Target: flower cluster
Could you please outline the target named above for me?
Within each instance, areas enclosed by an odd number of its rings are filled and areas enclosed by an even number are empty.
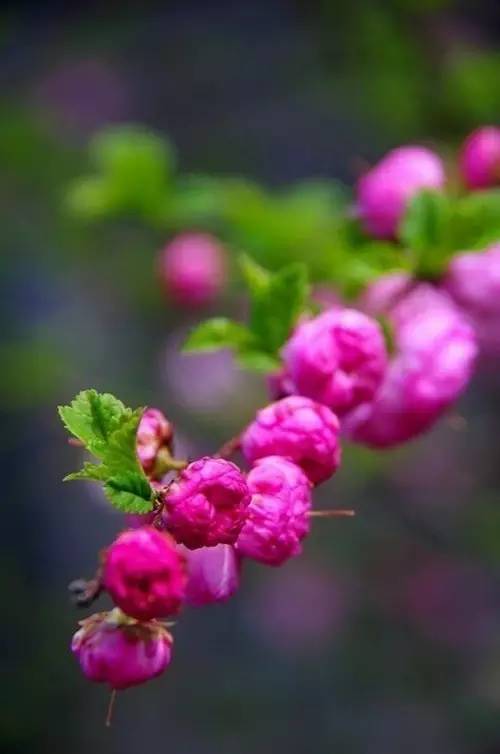
[[[394,272],[371,281],[353,308],[343,308],[341,301],[315,317],[300,321],[281,351],[283,368],[270,378],[270,388],[273,395],[307,396],[331,408],[340,418],[342,435],[351,441],[379,448],[390,447],[407,441],[428,430],[456,401],[471,379],[478,355],[499,357],[500,353],[500,245],[496,243],[479,250],[449,253],[444,263],[435,264],[432,276],[419,274],[418,264],[413,272]],[[422,191],[429,190],[445,200],[446,172],[441,158],[426,147],[408,146],[395,149],[358,180],[356,214],[366,235],[396,243],[401,240],[405,217],[411,203]],[[463,184],[470,190],[486,189],[500,184],[500,128],[488,127],[479,129],[468,137],[461,151],[459,165]]]
[[[152,512],[126,516],[127,527],[103,553],[101,565],[94,584],[95,595],[105,590],[116,606],[108,613],[98,613],[83,621],[73,639],[72,648],[84,673],[90,680],[107,683],[114,689],[123,689],[158,676],[170,664],[173,638],[162,621],[176,616],[184,605],[198,606],[225,601],[238,589],[241,566],[244,558],[277,567],[301,552],[302,541],[309,534],[313,486],[329,478],[340,464],[339,420],[328,407],[307,397],[291,396],[275,402],[259,412],[231,449],[239,448],[250,467],[247,474],[225,456],[202,457],[191,462],[175,460],[172,456],[173,427],[158,409],[146,409],[137,426],[135,453],[151,488],[154,504]],[[159,481],[159,468],[165,476]]]
[[[126,528],[104,552],[97,577],[85,586],[79,602],[84,605],[106,590],[115,608],[83,620],[71,646],[86,677],[120,690],[158,676],[171,662],[173,640],[163,619],[171,620],[186,605],[198,606],[225,601],[237,591],[243,562],[247,559],[275,567],[300,554],[311,525],[313,488],[331,478],[341,464],[341,438],[380,449],[395,446],[426,432],[457,400],[473,374],[478,352],[500,354],[500,244],[479,251],[451,252],[440,267],[429,265],[429,256],[403,271],[372,278],[357,300],[346,305],[339,295],[315,316],[307,300],[307,281],[296,266],[272,274],[246,258],[244,263],[250,295],[250,326],[218,317],[201,324],[188,343],[191,351],[230,346],[242,364],[266,366],[272,403],[259,410],[249,425],[217,454],[188,461],[173,458],[173,426],[158,409],[132,411],[111,395],[85,391],[59,412],[67,428],[99,460],[67,478],[99,480],[111,502],[127,514]],[[404,247],[416,224],[406,220],[413,201],[434,202],[433,213],[445,200],[446,170],[440,157],[425,147],[407,146],[393,150],[359,180],[354,213],[366,235],[379,246]],[[177,238],[162,252],[161,277],[173,299],[188,305],[208,304],[223,284],[226,271],[222,248],[209,235],[189,234]],[[466,139],[459,161],[463,184],[472,191],[500,184],[500,129],[483,127]],[[418,240],[414,251],[432,252],[432,242]],[[247,470],[228,459],[240,450]],[[440,225],[433,214],[432,229]]]
[[[373,401],[361,405],[345,418],[344,431],[352,440],[376,447],[389,447],[411,439],[430,428],[446,409],[453,405],[468,383],[473,371],[477,350],[475,334],[463,315],[446,294],[426,283],[411,284],[409,288],[393,306],[382,311],[389,317],[393,328],[394,352],[382,383]],[[370,293],[373,299],[377,297],[376,283]],[[380,286],[386,286],[390,281],[382,280]]]

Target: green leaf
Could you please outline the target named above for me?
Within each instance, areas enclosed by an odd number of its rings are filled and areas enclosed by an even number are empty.
[[[238,323],[225,318],[214,318],[201,323],[191,332],[183,346],[183,351],[188,352],[211,351],[223,348],[230,348],[238,352],[251,344],[252,340],[252,336],[247,327]]]
[[[105,393],[101,394],[90,388],[79,393],[69,406],[62,406],[58,407],[59,414],[66,428],[86,446],[88,450],[98,457],[102,458],[109,436],[128,418],[132,415],[131,409],[126,409],[123,403],[110,394]]]
[[[172,147],[165,139],[152,132],[140,127],[128,125],[105,128],[93,138],[90,147],[90,156],[96,166],[113,181],[136,180],[141,177],[161,183],[168,174],[172,172],[175,160]]]
[[[426,190],[417,194],[410,202],[402,221],[399,232],[400,240],[411,249],[418,252],[442,245],[447,233],[450,219],[450,206],[447,197],[441,192]]]
[[[171,200],[174,159],[173,151],[168,142],[155,134],[144,129],[132,126],[120,126],[106,129],[98,134],[90,144],[90,155],[99,172],[98,178],[101,182],[101,186],[87,182],[81,190],[69,198],[73,205],[79,208],[95,210],[95,205],[102,216],[124,213],[134,213],[147,219],[155,221],[160,220]]]
[[[129,415],[122,423],[108,438],[107,444],[103,456],[103,461],[111,473],[126,471],[135,472],[143,474],[136,450],[136,440],[137,430],[143,411],[142,407]]]
[[[388,354],[390,355],[394,355],[396,351],[396,344],[395,337],[394,326],[390,319],[386,315],[380,314],[377,318],[382,330]]]
[[[257,372],[266,373],[274,372],[280,368],[281,364],[280,360],[276,357],[267,353],[259,351],[247,351],[239,354],[237,358],[238,363],[243,367]]]
[[[205,230],[211,229],[217,231],[224,220],[230,183],[228,179],[199,175],[189,175],[180,177],[176,182],[175,191],[172,195],[166,214],[169,224],[174,229],[182,231],[187,227],[194,228],[199,227]]]
[[[435,191],[425,190],[417,194],[410,202],[399,229],[399,235],[402,242],[415,254],[416,275],[434,277],[440,274],[448,259],[450,252],[453,209],[451,202],[447,196],[442,193]]]
[[[482,248],[500,238],[500,189],[484,191],[473,192],[457,200],[455,208],[453,227],[453,249],[460,250]]]
[[[309,294],[309,287],[306,267],[300,263],[294,263],[271,275],[268,284],[257,291],[251,291],[251,306],[250,329],[258,344],[258,350],[275,355],[289,336],[299,316],[305,308]]]
[[[249,290],[251,307],[250,323],[248,327],[224,318],[215,318],[200,324],[189,336],[182,350],[187,352],[215,350],[221,348],[230,348],[235,352],[238,362],[245,367],[259,371],[274,371],[280,364],[278,356],[280,348],[287,339],[300,314],[306,309],[309,293],[309,289],[306,267],[299,263],[294,263],[274,273],[267,271],[247,256],[241,256],[240,263]]]
[[[82,177],[76,181],[68,188],[65,199],[65,203],[68,210],[75,217],[85,221],[97,220],[108,215],[113,208],[113,200],[107,183],[103,178],[96,176]]]
[[[335,282],[336,287],[341,289],[343,296],[349,299],[356,299],[367,284],[380,277],[395,272],[413,272],[413,262],[400,246],[387,242],[373,241],[367,243],[365,242],[354,249],[350,248],[341,251],[332,264],[331,273],[331,280]]]
[[[71,473],[64,477],[63,481],[83,480],[98,481],[105,481],[109,475],[109,470],[102,464],[99,465],[85,462],[83,467],[80,471]]]
[[[267,293],[271,279],[271,273],[253,260],[252,258],[245,254],[241,254],[239,260],[239,262],[243,277],[248,288],[251,296],[265,295]]]
[[[147,512],[153,508],[154,493],[140,463],[136,450],[136,441],[137,430],[143,411],[140,407],[134,411],[125,407],[123,403],[110,394],[101,394],[94,390],[88,390],[80,392],[69,406],[59,407],[60,416],[70,432],[83,442],[87,449],[101,460],[102,464],[85,463],[83,469],[68,475],[64,480],[90,480],[102,482],[107,497],[114,506],[125,512],[136,513]]]
[[[142,474],[130,471],[117,474],[109,478],[104,485],[104,492],[114,507],[126,513],[144,514],[149,512],[153,509],[154,493],[146,477]]]

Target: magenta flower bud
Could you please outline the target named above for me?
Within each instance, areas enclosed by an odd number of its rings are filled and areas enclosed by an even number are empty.
[[[444,287],[467,315],[476,332],[483,354],[487,356],[496,357],[500,356],[500,243],[490,247],[481,252],[462,253],[453,258],[450,264],[444,282]]]
[[[188,571],[188,581],[186,591],[186,603],[192,606],[201,606],[212,603],[226,601],[236,592],[239,586],[240,564],[232,545],[220,544],[213,547],[203,547],[193,550],[188,549],[182,545],[177,545],[186,558]]]
[[[397,236],[398,228],[410,199],[422,189],[442,189],[445,182],[444,166],[438,155],[426,148],[417,146],[403,146],[391,151],[359,180],[357,188],[357,210],[361,221],[367,233],[379,239],[391,239]]]
[[[147,526],[141,528],[122,532],[107,550],[104,558],[103,583],[116,605],[129,615],[140,620],[165,617],[177,613],[184,598],[187,579],[186,565],[184,559],[177,549],[176,544],[170,536],[151,527]]]
[[[218,544],[234,544],[242,528],[250,500],[250,496],[245,478],[239,468],[233,463],[221,458],[204,457],[188,465],[169,488],[164,498],[165,525],[178,542],[191,549],[214,546]]]
[[[189,307],[196,307],[205,305],[211,302],[223,287],[226,277],[225,252],[216,239],[207,234],[197,233],[186,233],[176,237],[166,246],[161,254],[160,263],[160,274],[167,292],[177,303]]]
[[[386,376],[373,401],[360,406],[344,418],[343,431],[352,440],[376,447],[389,447],[408,440],[429,429],[435,422],[457,399],[468,383],[473,371],[477,350],[476,338],[473,331],[461,313],[446,294],[427,284],[416,284],[387,314],[392,325],[396,352],[390,363]]]
[[[173,639],[166,629],[156,622],[139,623],[125,615],[116,607],[112,612],[96,614],[80,623],[81,628],[73,635],[71,649],[78,660],[85,676],[91,681],[108,684],[114,689],[119,690],[143,683],[161,674],[171,661]]]
[[[339,423],[337,417],[328,407],[302,396],[289,396],[269,405],[258,412],[256,417],[243,434],[241,445],[243,453],[250,465],[262,457],[278,455],[289,459],[301,467],[311,482],[315,484],[326,480],[334,473],[340,464],[341,452],[339,441]]]
[[[340,416],[360,404],[372,399],[383,378],[388,363],[384,335],[379,323],[360,312],[353,309],[333,309],[299,325],[283,350],[283,358],[286,372],[293,386],[292,392],[309,397],[326,405]]]
[[[138,428],[136,445],[138,457],[145,472],[148,473],[153,472],[159,451],[164,447],[169,448],[172,442],[173,436],[173,429],[171,424],[166,418],[162,412],[157,409],[149,408],[143,412]]]
[[[270,456],[257,461],[247,477],[248,485],[252,496],[247,518],[236,544],[236,548],[239,554],[269,565],[278,566],[290,558],[299,555],[302,549],[301,542],[309,532],[309,514],[311,507],[311,484],[303,471],[294,463],[279,456]]]
[[[459,160],[460,170],[465,184],[471,189],[482,189],[500,184],[500,129],[492,126],[479,128],[469,135],[463,144]]]

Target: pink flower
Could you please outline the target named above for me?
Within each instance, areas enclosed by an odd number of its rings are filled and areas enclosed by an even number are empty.
[[[483,353],[488,356],[500,356],[500,243],[490,247],[481,252],[462,253],[453,258],[444,281],[445,288],[468,316],[476,332]]]
[[[445,410],[453,404],[467,385],[473,370],[477,349],[474,332],[448,296],[429,284],[417,284],[387,313],[393,327],[396,352],[390,363],[386,376],[373,401],[360,406],[345,418],[342,431],[353,440],[376,447],[388,447],[408,440],[429,429]]]
[[[188,465],[170,487],[164,498],[165,525],[178,541],[191,549],[214,546],[218,544],[234,544],[243,526],[250,498],[246,480],[238,467],[229,461],[219,458],[204,457]]]
[[[498,185],[500,181],[500,129],[496,127],[482,127],[470,134],[463,145],[459,160],[461,173],[464,181],[470,189],[480,189]]]
[[[328,406],[339,415],[351,410],[361,403],[372,399],[383,378],[387,364],[387,356],[383,332],[378,322],[353,309],[333,309],[299,325],[283,350],[285,370],[293,386],[292,392],[309,397]]]
[[[137,435],[137,454],[145,472],[153,472],[158,453],[162,447],[169,447],[173,438],[173,427],[159,409],[149,408],[143,412],[138,428]]]
[[[129,615],[141,620],[170,616],[178,611],[184,598],[187,579],[185,561],[177,549],[174,540],[168,535],[148,526],[122,532],[106,551],[104,563],[103,583],[116,605]]]
[[[108,613],[96,614],[80,623],[81,628],[73,636],[71,648],[78,660],[84,674],[89,680],[100,683],[107,683],[113,688],[119,690],[143,683],[161,674],[171,661],[173,639],[160,623],[154,622],[140,623],[124,615],[118,608]]]
[[[295,464],[279,456],[271,456],[259,460],[247,476],[249,489],[252,495],[247,518],[236,544],[239,554],[269,565],[279,566],[289,558],[299,555],[302,549],[301,542],[309,532],[309,512],[311,508],[311,484],[302,470]]]
[[[160,261],[160,275],[168,294],[178,303],[190,307],[195,307],[205,305],[211,302],[223,287],[226,275],[224,250],[216,239],[207,234],[195,233],[185,233],[174,238],[162,251]]]
[[[285,457],[299,465],[314,484],[324,481],[332,475],[340,464],[341,452],[338,436],[339,432],[339,423],[337,417],[329,408],[306,397],[298,396],[290,396],[269,405],[258,412],[256,418],[244,432],[241,445],[244,456],[250,464],[263,457],[277,455]]]
[[[444,168],[441,159],[433,152],[423,147],[413,146],[404,146],[391,151],[359,180],[357,190],[357,211],[367,233],[377,238],[390,239],[397,236],[398,227],[410,199],[422,189],[442,189],[445,182]]]
[[[190,550],[182,545],[177,546],[186,557],[188,572],[188,581],[186,591],[186,603],[196,607],[216,602],[222,602],[227,600],[238,590],[239,582],[240,564],[232,545],[219,544],[213,547],[202,547],[195,550]]]

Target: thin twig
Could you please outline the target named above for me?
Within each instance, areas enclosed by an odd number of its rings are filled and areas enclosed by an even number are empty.
[[[112,718],[116,699],[117,693],[116,689],[112,689],[109,700],[106,718],[105,723],[106,727],[111,727]]]
[[[309,512],[309,517],[325,518],[348,517],[352,517],[356,515],[354,510],[350,509],[332,509],[328,510],[313,510]]]

